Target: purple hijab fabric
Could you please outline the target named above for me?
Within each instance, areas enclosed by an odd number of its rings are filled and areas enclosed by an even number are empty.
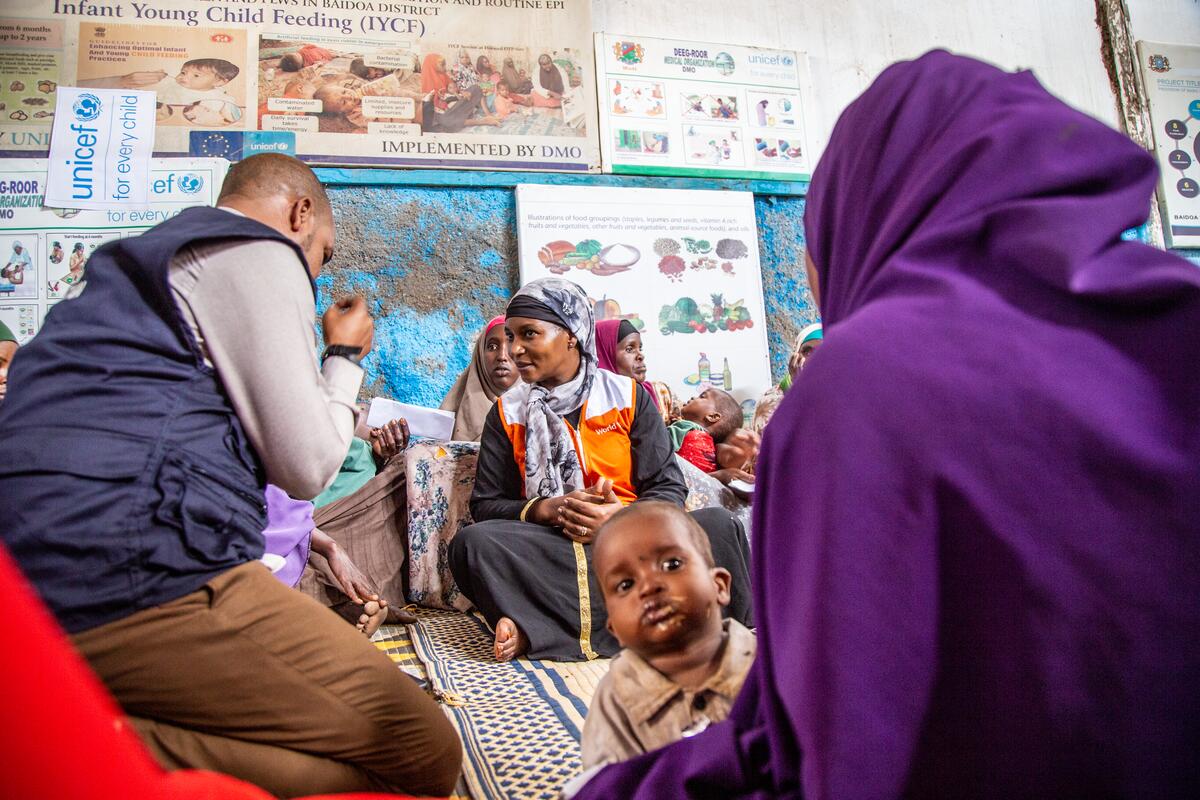
[[[265,542],[265,552],[283,556],[286,563],[280,570],[273,574],[288,587],[294,587],[298,584],[308,560],[313,525],[313,505],[311,501],[295,500],[273,484],[267,484],[265,493],[267,503],[268,525],[264,532]]]
[[[1157,172],[1151,157],[1127,138],[1052,98],[1029,73],[1008,74],[970,59],[937,52],[891,67],[842,115],[813,177],[805,218],[810,253],[817,268],[827,338],[771,421],[760,456],[753,559],[760,655],[729,718],[703,734],[598,773],[577,797],[871,798],[926,797],[1200,796],[1200,362],[1200,270],[1171,255],[1119,237],[1147,215]]]

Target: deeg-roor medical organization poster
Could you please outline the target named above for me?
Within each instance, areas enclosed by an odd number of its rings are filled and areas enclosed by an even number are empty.
[[[0,62],[5,81],[0,98],[0,152],[46,152],[58,85],[97,89],[142,90],[156,92],[156,154],[187,154],[192,131],[268,131],[295,136],[295,153],[312,163],[362,165],[586,171],[599,169],[589,0],[102,0],[8,0],[0,14]]]
[[[793,52],[690,41],[596,33],[595,38],[600,125],[604,170],[618,173],[671,174],[799,180],[807,178],[811,167],[805,134],[801,87],[808,81],[805,56]]]
[[[34,335],[53,306],[85,287],[87,261],[97,247],[109,241],[139,234],[191,206],[214,204],[229,163],[221,159],[151,159],[149,174],[147,204],[137,208],[124,208],[117,205],[104,209],[48,209],[43,206],[47,182],[47,160],[15,158],[0,162],[0,318],[13,330],[22,344]]]

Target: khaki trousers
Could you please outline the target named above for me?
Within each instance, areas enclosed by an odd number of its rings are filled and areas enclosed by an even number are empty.
[[[281,584],[257,561],[226,571],[192,594],[74,636],[74,643],[119,702],[158,761],[167,769],[196,768],[224,772],[259,786],[280,797],[369,790],[434,795],[448,795],[459,775],[462,747],[452,727],[435,702],[356,629],[310,598]]]

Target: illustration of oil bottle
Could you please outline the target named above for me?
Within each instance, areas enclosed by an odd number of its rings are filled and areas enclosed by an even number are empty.
[[[724,360],[723,375],[723,387],[725,391],[732,391],[732,377],[728,359],[727,356]]]
[[[711,364],[705,353],[701,352],[698,364],[699,382],[702,385],[710,382],[711,378]]]

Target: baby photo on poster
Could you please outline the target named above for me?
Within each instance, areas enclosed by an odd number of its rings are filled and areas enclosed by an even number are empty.
[[[79,34],[77,86],[86,88],[143,90],[157,93],[157,125],[202,128],[244,128],[247,88],[245,65],[247,35],[244,29],[179,28],[81,23]]]

